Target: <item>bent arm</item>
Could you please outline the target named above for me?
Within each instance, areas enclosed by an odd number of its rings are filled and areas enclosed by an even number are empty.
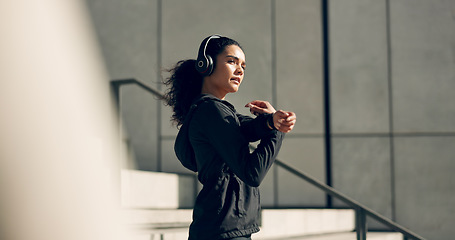
[[[254,118],[240,114],[236,113],[236,115],[240,122],[240,126],[241,130],[248,142],[253,142],[257,141],[261,139],[272,132],[272,130],[267,126],[267,122],[268,118],[273,118],[272,114],[262,114]]]
[[[262,136],[261,141],[256,150],[250,153],[248,140],[242,132],[240,121],[237,117],[236,113],[219,102],[210,101],[202,104],[192,118],[199,122],[200,129],[210,143],[222,159],[242,181],[251,186],[259,186],[268,171],[272,165],[280,149],[284,134],[275,130],[270,130]]]

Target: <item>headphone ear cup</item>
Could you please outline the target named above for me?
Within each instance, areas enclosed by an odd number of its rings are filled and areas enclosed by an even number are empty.
[[[208,62],[204,60],[206,59],[197,59],[195,66],[198,72],[202,74],[202,75],[206,72],[208,64],[206,63]]]
[[[214,67],[213,60],[210,55],[207,55],[207,70],[205,74],[203,75],[207,76],[211,75],[213,71]]]
[[[196,70],[203,76],[209,76],[213,71],[214,67],[213,63],[213,59],[208,55],[206,53],[206,49],[210,40],[216,38],[221,38],[221,35],[214,34],[204,39],[201,44],[198,52],[198,56],[195,65]]]

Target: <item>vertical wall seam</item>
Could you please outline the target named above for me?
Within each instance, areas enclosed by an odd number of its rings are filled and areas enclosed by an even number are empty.
[[[329,34],[329,11],[328,0],[321,0],[321,10],[322,32],[322,40],[323,68],[323,89],[324,111],[324,126],[325,134],[324,138],[325,142],[325,152],[326,174],[326,183],[328,186],[332,186],[332,161],[331,126],[330,101],[330,71]],[[332,197],[327,194],[326,197],[326,204],[328,208],[332,208]]]
[[[277,55],[276,34],[276,0],[271,0],[271,42],[272,54],[271,58],[272,70],[272,104],[276,107],[278,103],[277,96],[277,63],[276,59]]]
[[[162,57],[162,0],[157,0],[157,75],[158,89],[161,90],[161,79]],[[157,138],[157,171],[160,172],[162,171],[162,140],[163,142],[162,135],[162,107],[161,100],[157,100],[157,133],[158,131]]]
[[[272,84],[271,83],[272,89],[272,96],[271,98],[273,106],[277,107],[277,67],[276,58],[277,54],[276,45],[276,0],[270,0],[271,12],[271,54],[272,54],[271,58]],[[278,182],[278,167],[274,165],[273,173],[274,171],[273,180],[273,201],[275,207],[279,205]]]
[[[392,72],[392,59],[391,38],[390,5],[390,0],[385,0],[386,6],[386,21],[387,53],[387,67],[388,89],[388,94],[389,116],[389,134],[390,154],[391,190],[391,204],[392,220],[396,222],[396,200],[395,177],[395,161],[394,144],[394,140],[393,109],[393,103]]]

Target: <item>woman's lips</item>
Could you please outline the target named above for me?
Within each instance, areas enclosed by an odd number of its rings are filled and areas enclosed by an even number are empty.
[[[231,78],[231,81],[235,81],[234,82],[239,85],[241,81],[240,78]]]

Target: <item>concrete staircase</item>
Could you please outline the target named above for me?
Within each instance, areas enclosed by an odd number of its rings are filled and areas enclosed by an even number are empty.
[[[152,239],[167,240],[187,240],[188,228],[192,218],[192,206],[198,186],[193,176],[131,170],[122,170],[122,204],[125,224],[135,232],[131,240],[148,240]],[[354,211],[347,209],[264,209],[262,212],[261,231],[253,236],[253,240],[282,240],[286,239],[301,240],[356,240],[354,229]],[[369,233],[366,238],[376,240],[400,240],[404,238],[398,233]]]

